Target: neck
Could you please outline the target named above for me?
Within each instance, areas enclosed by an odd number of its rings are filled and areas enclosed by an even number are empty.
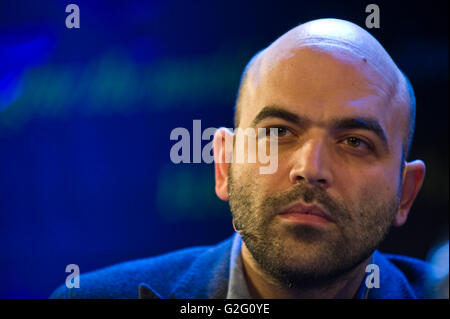
[[[264,272],[260,267],[249,251],[244,242],[242,242],[242,247],[241,254],[243,262],[244,270],[245,275],[249,292],[252,298],[261,299],[329,299],[337,298],[340,299],[349,299],[354,297],[365,276],[365,269],[370,260],[371,256],[358,265],[350,271],[328,284],[315,287],[306,287],[299,290],[294,287],[290,288],[282,284]]]

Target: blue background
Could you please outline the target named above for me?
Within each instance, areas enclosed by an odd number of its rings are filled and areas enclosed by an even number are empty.
[[[7,1],[0,4],[0,298],[46,298],[66,277],[65,266],[72,263],[79,264],[82,273],[122,261],[150,256],[189,246],[214,244],[233,233],[228,204],[220,201],[214,193],[214,173],[212,164],[193,164],[175,165],[170,160],[170,132],[178,126],[192,130],[192,121],[200,118],[203,127],[232,127],[233,107],[241,73],[250,57],[293,26],[313,19],[331,17],[346,19],[365,27],[365,1],[274,1],[270,4],[260,1],[94,1],[74,1],[80,7],[81,29],[67,29],[65,25],[67,1]],[[416,136],[411,158],[420,158],[427,163],[427,178],[406,226],[394,230],[380,248],[385,251],[425,258],[432,247],[448,237],[448,1],[428,1],[417,6],[408,1],[377,2],[381,11],[381,28],[368,30],[382,43],[402,70],[409,76],[416,90],[417,106]]]

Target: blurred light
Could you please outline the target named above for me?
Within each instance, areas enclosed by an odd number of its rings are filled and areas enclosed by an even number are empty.
[[[427,293],[429,298],[449,298],[449,242],[447,241],[446,243],[436,246],[430,253],[428,258],[431,264],[431,270],[428,276],[428,282]]]
[[[18,43],[12,44],[4,44],[0,45],[0,111],[5,110],[18,99],[23,91],[22,88],[22,78],[25,71],[43,62],[48,55],[51,45],[49,37],[39,36],[35,38]]]
[[[18,99],[22,91],[21,78],[20,74],[17,70],[16,72],[10,72],[0,78],[0,111],[5,109]]]
[[[441,280],[447,276],[448,276],[449,272],[449,242],[446,243],[441,245],[437,247],[431,255],[430,262],[432,263],[433,267],[433,277],[437,279],[437,280]]]
[[[158,179],[156,194],[156,200],[158,212],[163,219],[171,222],[195,220],[208,220],[229,217],[226,215],[222,215],[223,210],[217,209],[221,202],[215,195],[214,176],[214,168],[210,165],[206,166],[194,165],[166,165],[160,172]]]
[[[0,108],[6,109],[0,115],[0,127],[17,129],[31,118],[38,116],[42,118],[62,117],[73,112],[90,115],[101,114],[129,114],[134,112],[137,107],[144,108],[157,112],[171,111],[175,109],[210,107],[209,103],[227,98],[231,99],[236,93],[241,71],[242,51],[237,50],[233,56],[224,54],[214,55],[198,58],[176,58],[160,60],[148,63],[137,63],[126,51],[115,49],[106,52],[99,57],[94,58],[84,67],[74,63],[68,63],[63,65],[49,64],[29,71],[23,79],[20,75],[5,77],[0,84],[6,88],[0,96]]]

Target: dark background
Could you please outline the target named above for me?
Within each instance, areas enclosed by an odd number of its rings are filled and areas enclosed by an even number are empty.
[[[81,29],[67,29],[65,25],[67,1],[0,1],[0,298],[46,298],[66,277],[65,266],[72,263],[79,264],[82,273],[122,261],[150,256],[193,245],[210,245],[224,239],[233,233],[228,205],[215,197],[213,164],[173,164],[168,154],[174,142],[168,138],[175,127],[185,127],[192,133],[192,119],[202,119],[202,128],[223,126],[232,127],[233,106],[241,72],[252,55],[298,24],[314,19],[331,17],[345,19],[365,27],[367,1],[180,1],[73,1],[80,7]],[[448,1],[376,1],[380,8],[381,29],[367,29],[380,41],[403,71],[408,75],[416,90],[417,106],[416,134],[411,159],[420,158],[428,165],[426,179],[405,227],[394,229],[380,250],[426,259],[431,248],[448,237]]]

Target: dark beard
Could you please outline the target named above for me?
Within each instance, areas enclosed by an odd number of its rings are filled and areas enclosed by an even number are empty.
[[[297,289],[325,287],[341,278],[368,258],[387,234],[398,207],[398,195],[381,203],[373,198],[368,192],[360,192],[358,207],[353,213],[343,204],[330,197],[324,189],[305,183],[298,183],[292,186],[289,190],[273,194],[261,200],[258,192],[257,185],[254,181],[237,185],[233,178],[230,167],[228,177],[228,185],[229,201],[234,223],[250,253],[263,271],[282,285]],[[297,224],[287,225],[282,233],[273,230],[273,220],[283,207],[300,199],[307,203],[316,202],[325,208],[330,214],[336,224],[336,233],[333,238],[324,230],[318,227]],[[284,245],[288,236],[301,246],[300,257],[290,261],[289,255],[293,254]]]

